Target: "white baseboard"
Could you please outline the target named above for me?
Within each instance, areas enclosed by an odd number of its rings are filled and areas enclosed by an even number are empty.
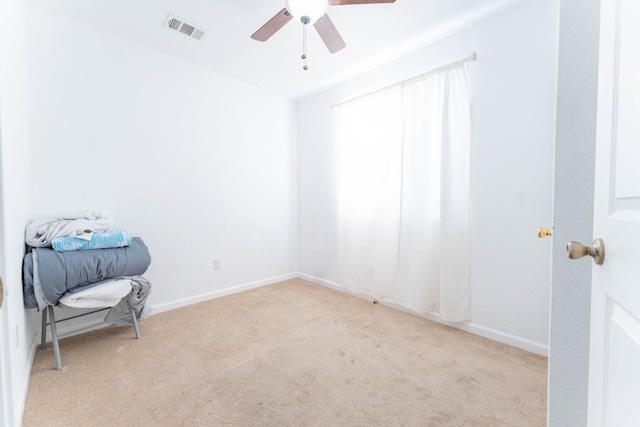
[[[190,297],[153,306],[153,314],[164,312],[194,304],[226,296],[244,291],[269,285],[298,277],[298,273],[289,273],[284,275],[274,277],[245,284],[235,286],[202,294]]]
[[[334,282],[302,273],[291,273],[231,287],[153,306],[152,315],[229,295],[295,278],[299,278],[331,289],[365,299],[372,300],[371,296],[351,292]],[[400,306],[392,304],[380,303],[386,306],[442,324],[540,355],[548,357],[548,346],[544,344],[533,341],[470,322],[460,323],[451,323],[443,321],[437,314],[419,314]],[[65,323],[58,323],[58,334],[60,338],[81,334],[108,326],[102,320],[107,313],[103,312],[71,320]],[[40,339],[39,333],[35,338],[38,343]],[[35,354],[35,346],[32,353]]]
[[[442,324],[514,347],[543,356],[548,357],[548,345],[540,343],[510,334],[470,322],[460,323],[452,323],[443,321],[436,313],[420,314],[394,304],[388,304],[380,302],[380,304],[414,315]],[[374,299],[367,295],[355,293],[348,290],[336,283],[309,275],[302,273],[298,273],[298,278],[341,292],[369,300]]]

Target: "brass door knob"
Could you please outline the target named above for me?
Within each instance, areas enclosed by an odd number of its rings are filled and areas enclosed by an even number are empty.
[[[592,257],[595,264],[602,265],[604,261],[605,250],[604,249],[604,244],[602,240],[597,237],[593,242],[591,246],[586,246],[578,242],[572,241],[567,244],[567,254],[570,259],[578,259],[588,255]]]

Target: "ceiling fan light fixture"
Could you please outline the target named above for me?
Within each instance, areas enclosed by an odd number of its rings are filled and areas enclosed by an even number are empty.
[[[313,24],[319,20],[326,12],[328,8],[328,4],[326,0],[286,0],[285,5],[287,10],[296,20],[305,24]]]

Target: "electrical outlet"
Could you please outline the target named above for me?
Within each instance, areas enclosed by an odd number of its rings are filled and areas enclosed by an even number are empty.
[[[221,268],[221,260],[219,259],[214,259],[214,270],[220,270]]]

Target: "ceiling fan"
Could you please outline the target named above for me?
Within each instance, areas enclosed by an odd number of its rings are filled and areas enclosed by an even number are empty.
[[[396,0],[285,0],[285,7],[253,34],[250,38],[263,42],[267,40],[291,20],[295,19],[303,24],[304,51],[302,57],[305,61],[304,69],[307,70],[306,61],[306,28],[308,24],[313,24],[318,33],[331,54],[338,52],[346,46],[344,41],[326,12],[329,6],[384,3],[394,3]]]

